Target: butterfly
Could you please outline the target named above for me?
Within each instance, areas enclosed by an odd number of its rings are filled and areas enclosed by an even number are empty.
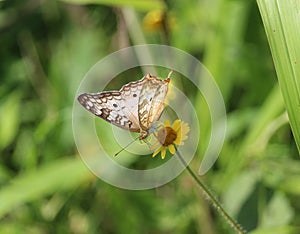
[[[79,103],[86,109],[95,115],[107,121],[108,122],[121,128],[133,132],[140,132],[139,140],[143,140],[148,136],[151,125],[159,119],[165,106],[164,101],[168,91],[168,86],[170,79],[171,71],[165,80],[158,79],[157,77],[153,76],[148,73],[140,80],[131,82],[122,86],[120,90],[106,91],[95,93],[84,93],[78,96]]]

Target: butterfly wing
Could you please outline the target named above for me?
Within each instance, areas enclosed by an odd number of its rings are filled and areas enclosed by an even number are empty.
[[[145,77],[145,82],[141,90],[139,99],[138,108],[138,114],[141,128],[146,131],[150,128],[152,123],[158,120],[164,108],[164,100],[168,91],[168,87],[169,79],[163,80],[158,79],[154,76],[152,76],[148,73]]]
[[[165,105],[164,101],[167,94],[168,89],[168,85],[169,84],[165,83],[157,89],[151,104],[150,112],[149,117],[149,123],[153,123],[157,121],[160,117],[164,109]]]
[[[128,115],[128,111],[126,111],[126,104],[122,97],[122,93],[118,91],[106,91],[108,92],[103,92],[91,94],[85,93],[78,96],[78,100],[81,105],[86,109],[95,115],[105,120],[110,123],[115,125],[121,128],[134,132],[139,132],[140,130],[138,121],[130,115]]]
[[[145,82],[144,78],[140,80],[131,82],[122,86],[122,87],[119,92],[121,93],[122,98],[124,101],[126,106],[127,107],[123,109],[124,114],[132,121],[139,130],[141,129],[138,114],[138,105],[140,93],[142,88]]]
[[[140,80],[131,82],[125,85],[118,91],[108,91],[97,93],[85,93],[78,96],[79,103],[86,109],[95,115],[121,128],[134,132],[141,132],[140,140],[147,136],[147,131],[150,127],[152,123],[159,119],[164,107],[164,101],[168,88],[169,78],[165,80],[161,80],[147,73],[145,77]]]

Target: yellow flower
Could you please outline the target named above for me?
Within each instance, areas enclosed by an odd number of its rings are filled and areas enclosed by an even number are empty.
[[[154,135],[157,139],[157,144],[156,144],[158,147],[154,152],[152,156],[155,157],[160,151],[162,159],[164,159],[166,155],[166,149],[168,148],[169,151],[173,156],[176,152],[175,144],[179,146],[184,144],[184,141],[188,138],[187,134],[190,130],[190,128],[188,124],[178,119],[173,122],[172,126],[170,125],[170,121],[166,119],[165,123],[160,126],[159,125],[158,131]]]
[[[154,10],[147,13],[143,20],[143,26],[145,30],[150,31],[158,31],[162,30],[167,27],[168,29],[172,29],[175,24],[175,19],[171,14],[166,12],[162,10]]]

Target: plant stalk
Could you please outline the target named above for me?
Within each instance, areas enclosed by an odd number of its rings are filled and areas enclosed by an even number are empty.
[[[193,171],[186,162],[178,150],[177,149],[177,154],[180,160],[186,168],[190,174],[194,179],[196,182],[200,187],[205,195],[212,203],[214,208],[224,217],[227,222],[237,233],[241,234],[245,234],[246,232],[241,225],[230,216],[225,210],[217,199],[210,191],[208,188]]]

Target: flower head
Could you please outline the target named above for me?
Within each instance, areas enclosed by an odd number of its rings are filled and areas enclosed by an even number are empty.
[[[146,30],[150,32],[153,32],[163,30],[167,27],[169,29],[173,29],[176,24],[174,16],[171,14],[161,10],[153,10],[146,14],[146,15],[143,20],[143,25]]]
[[[166,149],[168,148],[170,152],[170,153],[174,155],[176,151],[175,146],[176,145],[180,146],[184,144],[184,141],[188,138],[187,134],[190,130],[190,128],[188,124],[178,119],[173,122],[172,126],[170,125],[170,121],[166,119],[165,123],[160,125],[157,132],[153,135],[157,138],[157,142],[156,145],[158,148],[154,151],[153,156],[154,158],[160,151],[162,159],[164,159],[166,155]]]

